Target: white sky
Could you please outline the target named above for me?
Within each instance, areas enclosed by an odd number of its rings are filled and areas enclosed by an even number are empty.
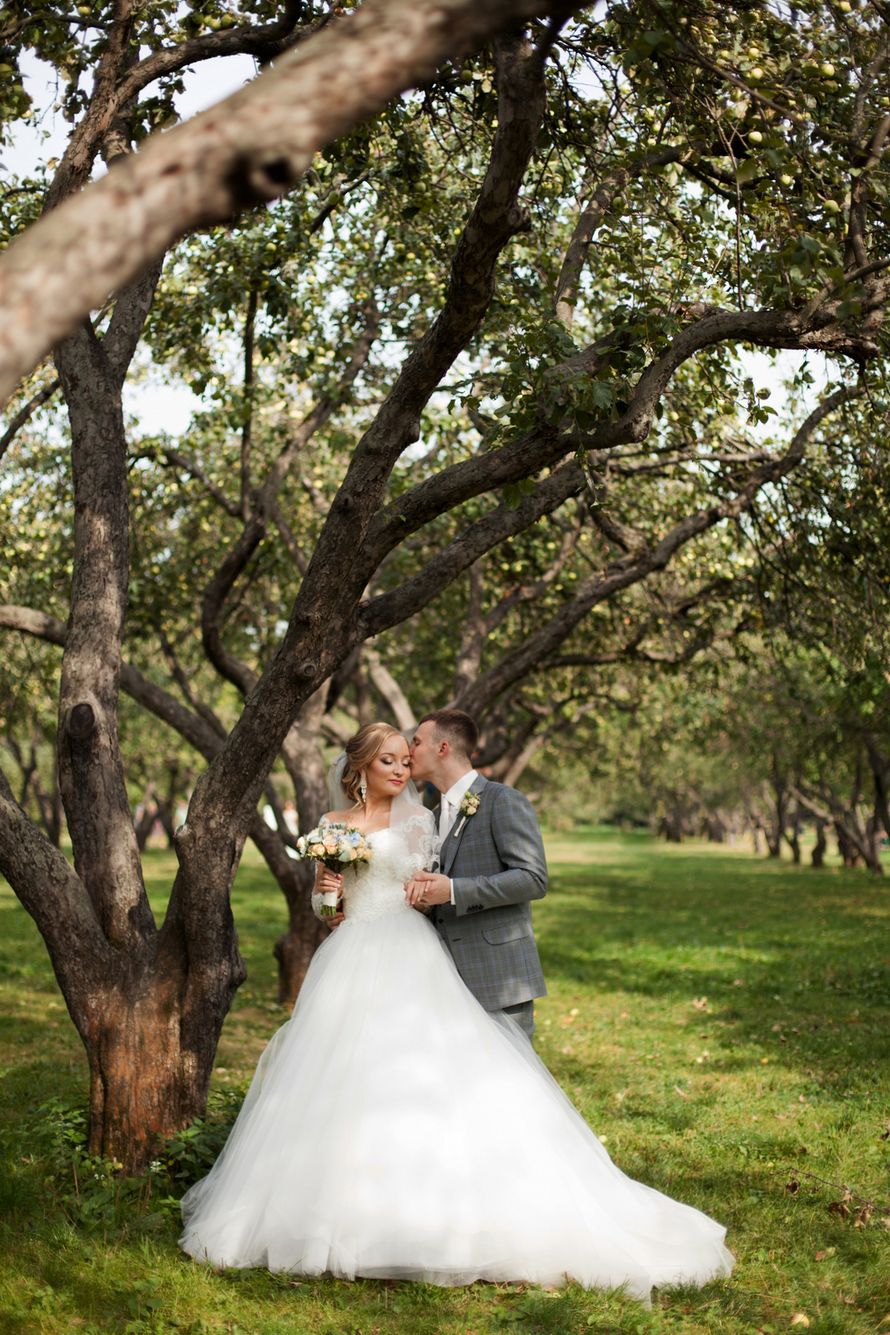
[[[20,62],[26,88],[40,112],[37,126],[19,126],[13,143],[0,149],[0,158],[4,171],[16,174],[29,173],[38,162],[62,155],[71,127],[53,108],[57,96],[54,70],[31,53],[26,53]],[[185,387],[164,385],[150,376],[141,384],[127,383],[124,388],[124,411],[141,419],[149,430],[165,430],[174,435],[183,434],[201,401]],[[184,72],[185,91],[175,99],[180,118],[186,119],[234,92],[256,74],[255,62],[250,56],[231,56],[203,62]]]

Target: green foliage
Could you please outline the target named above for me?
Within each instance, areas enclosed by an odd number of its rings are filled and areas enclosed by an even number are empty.
[[[116,1229],[126,1226],[128,1220],[144,1214],[153,1192],[153,1180],[125,1177],[120,1172],[120,1165],[89,1153],[86,1147],[87,1113],[85,1107],[68,1104],[57,1096],[36,1107],[31,1125],[31,1150],[28,1159],[44,1173],[43,1185],[56,1210],[72,1225],[86,1232]]]
[[[549,108],[523,195],[531,225],[506,250],[484,325],[422,417],[422,449],[407,452],[391,477],[390,498],[448,466],[550,423],[588,433],[621,413],[644,366],[685,326],[687,302],[796,306],[840,278],[840,234],[857,151],[849,135],[855,91],[847,69],[867,70],[880,37],[866,13],[808,0],[792,24],[779,11],[663,1],[656,9],[628,4],[579,15],[557,39],[549,69]],[[231,723],[236,702],[208,670],[195,635],[204,588],[242,525],[236,509],[244,431],[250,425],[251,485],[257,486],[309,410],[335,388],[372,304],[379,313],[379,335],[363,370],[332,417],[301,453],[279,496],[280,509],[307,560],[359,437],[393,381],[395,369],[440,310],[454,253],[490,149],[497,101],[489,52],[445,66],[422,93],[404,98],[321,153],[298,191],[234,225],[187,237],[169,257],[145,333],[156,376],[200,394],[203,407],[180,441],[152,422],[132,424],[132,573],[126,649],[130,659],[164,674],[163,635],[202,697]],[[777,443],[801,414],[791,404],[778,421],[736,349],[718,346],[683,364],[664,391],[650,440],[615,452],[606,470],[590,467],[591,492],[625,522],[656,538],[687,511],[733,494],[739,472],[712,456],[734,452],[760,427]],[[53,498],[69,494],[57,415],[47,411],[6,458],[0,517],[16,541],[4,574],[3,598],[64,612],[71,529]],[[534,599],[514,594],[542,577],[573,518],[565,510],[494,552],[486,567],[486,612],[511,597],[517,608],[491,630],[482,667],[489,665],[567,602],[591,565],[621,555],[586,523],[573,556]],[[300,575],[272,526],[226,610],[225,643],[258,671],[275,651]],[[66,81],[65,106],[72,113],[107,34],[108,7],[82,15],[48,4],[35,16],[12,4],[3,12],[8,42],[55,64]],[[180,6],[154,0],[137,11],[135,34],[147,50],[234,25],[267,22],[279,12],[273,4]],[[628,177],[587,252],[571,333],[554,317],[554,294],[564,252],[582,204],[617,171]],[[430,523],[377,572],[378,588],[391,589],[489,507],[485,495]],[[446,698],[452,665],[433,645],[435,626],[466,606],[466,589],[443,588],[428,628],[418,625],[381,646],[388,662],[405,664],[418,644],[437,661],[423,691]],[[4,234],[13,236],[39,209],[46,176],[39,172],[2,200]],[[145,91],[137,119],[144,128],[168,113],[179,76]],[[863,73],[857,112],[864,133],[883,116],[885,93]],[[613,648],[615,624],[589,618],[578,636],[587,649]],[[511,509],[534,492],[542,475],[532,473],[502,491]],[[245,385],[243,338],[253,300],[253,380]],[[689,572],[712,562],[716,545],[705,539],[690,548]],[[871,244],[881,254],[886,228],[879,210],[870,214]],[[857,292],[840,285],[846,317],[855,323]],[[817,490],[835,451],[827,444],[812,478]],[[869,190],[879,200],[885,169],[869,167]],[[571,363],[595,338],[595,366]],[[677,159],[650,169],[641,165],[657,150]],[[321,6],[305,5],[303,20],[319,16]],[[730,562],[723,535],[716,564]]]
[[[54,1210],[81,1233],[126,1234],[133,1228],[144,1233],[162,1229],[165,1220],[179,1219],[179,1198],[188,1187],[207,1173],[224,1146],[243,1097],[243,1090],[225,1089],[212,1094],[206,1117],[200,1118],[165,1142],[144,1176],[124,1176],[120,1164],[90,1153],[87,1148],[87,1108],[55,1096],[37,1106],[30,1121],[30,1151],[21,1162],[42,1173],[42,1185]]]
[[[209,1102],[207,1116],[198,1119],[166,1141],[158,1155],[158,1172],[166,1175],[172,1185],[180,1194],[207,1173],[224,1146],[243,1099],[244,1089],[229,1089],[214,1091]]]

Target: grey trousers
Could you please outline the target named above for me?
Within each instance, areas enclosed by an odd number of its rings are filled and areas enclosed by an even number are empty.
[[[529,1001],[503,1008],[500,1013],[510,1016],[522,1029],[531,1042],[535,1030],[534,1011],[534,1000]]]

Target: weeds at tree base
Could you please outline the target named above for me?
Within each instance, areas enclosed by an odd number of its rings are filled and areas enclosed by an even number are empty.
[[[90,1153],[87,1147],[87,1108],[55,1096],[36,1107],[31,1126],[32,1151],[23,1159],[43,1172],[43,1186],[51,1202],[64,1219],[79,1230],[106,1234],[155,1231],[168,1221],[180,1219],[180,1200],[186,1189],[208,1172],[226,1141],[243,1098],[243,1089],[212,1092],[206,1115],[166,1140],[144,1174],[133,1176],[124,1173],[121,1164]]]

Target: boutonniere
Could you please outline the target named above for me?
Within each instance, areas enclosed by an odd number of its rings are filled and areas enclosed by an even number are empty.
[[[467,791],[462,800],[459,807],[460,821],[454,829],[453,834],[455,838],[459,836],[466,821],[477,813],[482,799],[478,793],[471,791]]]

